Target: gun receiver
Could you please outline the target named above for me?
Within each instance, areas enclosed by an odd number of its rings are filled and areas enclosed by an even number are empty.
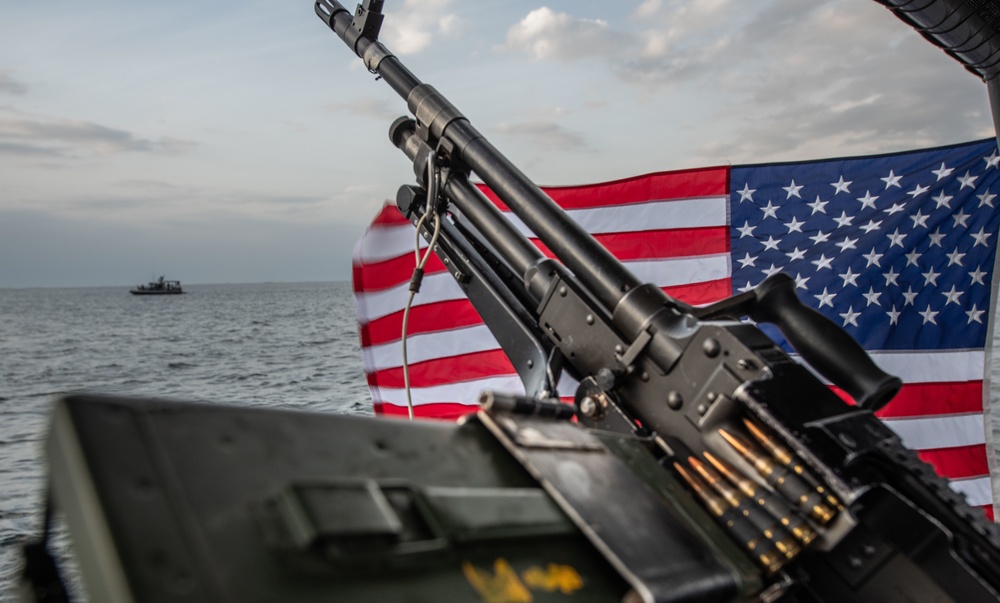
[[[489,326],[518,371],[529,399],[549,400],[563,371],[580,382],[574,395],[579,425],[492,409],[479,412],[499,440],[528,469],[645,601],[716,600],[865,601],[897,600],[992,601],[1000,599],[1000,541],[996,529],[939,478],[874,415],[901,388],[899,379],[884,373],[842,329],[798,300],[790,277],[778,273],[750,292],[698,310],[639,280],[485,139],[442,94],[413,75],[377,38],[381,1],[366,0],[353,14],[334,0],[317,0],[315,12],[361,59],[405,100],[413,118],[399,118],[390,129],[390,140],[412,161],[419,186],[401,187],[397,207],[431,239],[423,215],[444,215],[435,249]],[[630,493],[603,489],[602,496],[582,497],[560,474],[559,463],[528,442],[526,424],[546,442],[568,442],[566,450],[591,450],[569,432],[612,433],[641,441],[672,481],[706,503],[701,514],[686,510],[653,520],[665,530],[660,536],[686,542],[683,556],[665,550],[653,560],[635,552],[640,541],[593,526],[615,521],[604,507],[631,504]],[[753,325],[738,321],[743,316],[777,325],[807,363],[852,396],[857,405],[849,406]],[[479,177],[554,254],[555,260],[544,257],[468,179],[472,173]],[[703,529],[714,517],[737,545],[736,552]],[[596,466],[566,452],[559,462],[585,466],[588,480],[601,481]],[[670,568],[689,567],[692,554],[706,560],[687,580]],[[755,558],[758,576],[749,576],[742,563]],[[624,532],[645,529],[625,523]]]

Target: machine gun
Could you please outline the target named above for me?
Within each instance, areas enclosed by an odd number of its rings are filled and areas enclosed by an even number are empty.
[[[405,99],[413,116],[392,123],[389,139],[413,162],[417,185],[400,187],[396,204],[428,240],[499,341],[523,381],[526,393],[483,392],[480,411],[457,426],[76,395],[58,402],[48,445],[54,500],[65,512],[87,587],[95,601],[279,600],[466,600],[498,603],[575,600],[759,602],[1000,601],[1000,534],[873,415],[901,387],[898,379],[882,372],[843,330],[797,300],[790,278],[777,274],[752,291],[704,308],[693,308],[638,280],[487,141],[450,102],[407,70],[378,39],[382,1],[367,0],[352,13],[334,0],[316,0],[315,13],[377,74]],[[855,400],[850,406],[743,317],[777,325],[806,361]],[[556,255],[549,260],[502,215],[469,179],[476,174]],[[557,400],[556,387],[563,373],[580,382],[572,406]]]
[[[899,391],[900,380],[882,372],[844,331],[796,298],[792,278],[778,273],[752,291],[704,308],[693,308],[640,281],[503,156],[437,90],[417,79],[376,37],[382,20],[380,0],[366,0],[353,14],[333,0],[317,0],[316,13],[361,59],[405,100],[415,119],[400,118],[390,128],[390,139],[413,163],[419,186],[403,186],[397,195],[397,207],[422,231],[497,338],[525,384],[524,397],[485,392],[481,418],[625,577],[644,600],[724,600],[747,585],[746,577],[720,563],[689,571],[690,558],[722,558],[717,541],[677,536],[692,525],[675,517],[664,523],[669,536],[652,530],[661,518],[636,513],[623,522],[615,519],[633,510],[614,479],[601,475],[582,444],[595,429],[642,440],[665,474],[685,485],[748,558],[757,564],[767,599],[785,592],[793,599],[828,601],[909,600],[995,600],[1000,592],[1000,549],[996,531],[909,450],[873,415]],[[755,327],[738,318],[775,324],[804,360],[855,400],[854,407],[845,403]],[[556,259],[546,259],[468,179],[476,174],[551,251]],[[579,426],[558,419],[570,415],[552,397],[561,371],[579,380],[574,402]],[[563,471],[573,457],[592,483],[610,482],[607,490],[583,492]],[[562,460],[553,462],[550,447],[559,444]],[[672,536],[686,543],[656,542]]]

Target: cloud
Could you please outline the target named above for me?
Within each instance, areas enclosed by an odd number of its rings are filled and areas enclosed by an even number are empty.
[[[379,37],[396,54],[401,56],[417,54],[429,47],[436,34],[451,35],[461,31],[463,21],[456,15],[445,11],[451,0],[407,0],[400,9],[390,9],[386,11],[386,18]]]
[[[141,138],[130,132],[86,121],[28,115],[11,110],[0,109],[0,154],[29,157],[72,158],[98,157],[127,152],[174,154],[184,152],[198,145],[194,142],[170,137],[155,139]]]
[[[344,112],[358,116],[376,119],[380,121],[390,121],[398,117],[403,109],[398,106],[398,103],[391,103],[383,99],[370,98],[359,98],[348,102],[338,103],[334,103],[327,106],[330,111],[337,112]]]
[[[0,72],[0,94],[22,95],[27,92],[27,86],[23,83],[19,81],[7,74]]]
[[[552,121],[523,121],[512,123],[500,123],[493,128],[498,134],[518,138],[527,138],[535,145],[547,149],[561,151],[574,151],[586,149],[587,145],[583,137],[576,133]]]
[[[534,60],[551,59],[561,61],[573,61],[590,56],[615,55],[621,52],[621,46],[633,43],[628,35],[612,30],[606,21],[575,18],[566,13],[556,13],[546,6],[532,11],[519,22],[509,29],[506,36],[506,49],[525,52]]]

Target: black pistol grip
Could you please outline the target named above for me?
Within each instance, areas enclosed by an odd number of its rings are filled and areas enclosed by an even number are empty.
[[[834,384],[844,389],[855,401],[859,408],[875,411],[887,404],[903,385],[899,378],[885,373],[876,365],[861,346],[845,331],[819,312],[803,304],[796,295],[794,279],[783,273],[778,273],[765,280],[757,289],[757,302],[748,314],[753,321],[771,323],[777,326],[795,350],[815,369]]]

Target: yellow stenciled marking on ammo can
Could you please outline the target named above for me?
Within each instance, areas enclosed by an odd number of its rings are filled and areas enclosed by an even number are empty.
[[[494,563],[493,572],[480,569],[468,562],[463,562],[462,569],[468,581],[485,603],[530,603],[534,600],[527,587],[523,584],[515,570],[505,559],[499,558]]]
[[[583,580],[579,573],[571,566],[556,564],[548,564],[545,569],[535,566],[529,568],[522,573],[522,578],[525,584],[532,590],[543,590],[549,592],[559,591],[563,594],[572,594],[583,587]]]

